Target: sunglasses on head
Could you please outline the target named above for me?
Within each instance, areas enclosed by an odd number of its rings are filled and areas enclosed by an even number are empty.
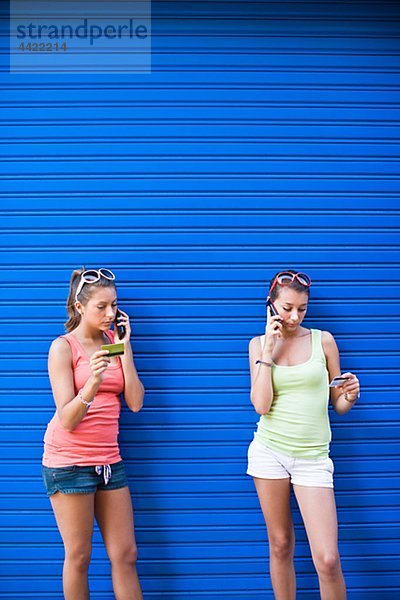
[[[282,272],[277,274],[272,284],[270,290],[270,294],[274,288],[277,284],[282,286],[286,286],[291,284],[295,279],[303,286],[307,288],[311,287],[311,281],[310,277],[306,274],[301,272],[296,273],[286,272]]]
[[[94,269],[90,269],[83,272],[80,279],[76,292],[75,297],[75,301],[77,301],[79,295],[85,283],[90,284],[96,283],[102,277],[109,280],[115,280],[115,274],[111,270],[104,268],[97,269],[99,270]]]

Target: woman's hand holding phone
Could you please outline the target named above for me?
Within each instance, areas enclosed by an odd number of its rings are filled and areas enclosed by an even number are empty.
[[[276,343],[277,339],[282,337],[282,320],[279,314],[272,315],[270,306],[267,306],[267,322],[265,332],[265,341],[264,345],[263,352],[271,356]]]
[[[126,343],[130,341],[131,329],[130,325],[129,316],[123,310],[117,309],[116,319],[114,325],[114,342],[117,343],[121,342],[122,343]]]

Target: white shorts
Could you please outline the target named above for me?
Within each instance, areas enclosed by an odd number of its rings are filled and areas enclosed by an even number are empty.
[[[333,488],[333,477],[334,467],[333,462],[329,457],[320,459],[305,459],[288,456],[274,450],[253,439],[248,449],[248,465],[247,474],[253,477],[265,479],[286,479],[290,478],[292,484],[306,486]]]

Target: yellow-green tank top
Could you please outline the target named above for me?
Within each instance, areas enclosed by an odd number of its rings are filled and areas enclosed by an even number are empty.
[[[282,453],[290,456],[313,459],[328,457],[331,434],[328,414],[329,394],[329,376],[322,344],[322,331],[311,328],[312,342],[312,350],[311,357],[304,363],[292,366],[284,366],[272,364],[272,378],[274,393],[273,401],[269,413],[261,416],[255,436],[257,441]]]

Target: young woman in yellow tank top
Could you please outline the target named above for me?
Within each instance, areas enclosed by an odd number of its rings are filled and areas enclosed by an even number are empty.
[[[257,413],[261,415],[257,430],[248,450],[248,474],[253,476],[260,503],[267,526],[270,552],[270,576],[276,600],[296,600],[296,582],[293,562],[295,537],[290,505],[290,487],[292,483],[309,541],[313,560],[318,576],[322,600],[345,600],[346,588],[339,557],[336,507],[333,489],[333,464],[329,456],[329,444],[331,437],[328,414],[329,397],[336,412],[343,415],[350,410],[359,396],[360,385],[357,377],[349,372],[341,375],[339,352],[333,336],[328,331],[310,330],[301,325],[307,310],[311,280],[306,274],[290,270],[276,274],[272,279],[269,293],[270,303],[265,335],[253,338],[249,346],[251,378],[251,400]],[[342,386],[329,388],[329,382],[336,376],[343,377]]]

